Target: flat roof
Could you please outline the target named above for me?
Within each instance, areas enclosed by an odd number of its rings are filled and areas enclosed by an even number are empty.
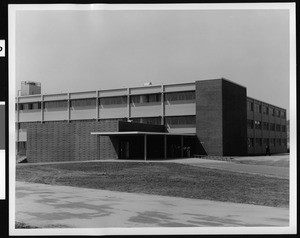
[[[177,133],[159,132],[153,132],[135,131],[125,131],[123,132],[91,132],[92,135],[101,135],[105,136],[122,135],[168,135],[172,136],[172,135],[189,136],[196,136],[196,134],[194,133]]]

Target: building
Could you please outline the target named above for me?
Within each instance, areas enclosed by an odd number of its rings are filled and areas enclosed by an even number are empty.
[[[246,88],[226,79],[220,79],[204,80],[188,83],[161,85],[147,85],[138,87],[55,94],[44,94],[20,96],[16,98],[16,119],[17,151],[18,155],[26,155],[28,162],[116,159],[144,159],[186,157],[194,155],[236,156],[265,154],[266,144],[270,146],[271,153],[287,152],[286,110],[255,99],[247,97]]]

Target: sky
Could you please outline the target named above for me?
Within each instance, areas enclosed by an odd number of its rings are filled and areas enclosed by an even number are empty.
[[[16,56],[15,60],[16,72],[16,91],[20,89],[21,81],[34,81],[41,82],[42,88],[42,93],[56,93],[138,86],[143,86],[144,83],[161,84],[190,82],[223,77],[246,87],[248,96],[288,109],[289,105],[289,58],[289,10],[140,10],[106,11],[101,10],[85,11],[53,11],[17,11],[16,18]]]

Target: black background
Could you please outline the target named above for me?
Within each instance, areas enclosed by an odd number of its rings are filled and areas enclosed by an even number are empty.
[[[87,1],[53,1],[49,0],[47,1],[39,0],[41,1],[19,0],[0,0],[0,39],[4,39],[6,43],[5,47],[6,57],[0,57],[0,101],[6,101],[6,168],[6,200],[0,200],[0,237],[9,237],[8,228],[8,216],[9,218],[8,209],[9,204],[8,183],[8,178],[9,174],[8,167],[8,134],[8,120],[9,122],[8,113],[8,56],[8,4],[43,4],[76,3],[80,4],[95,3],[123,4],[138,3],[146,3],[150,4],[161,3],[159,4],[166,3],[225,3],[225,1],[127,1]],[[264,2],[262,3],[271,2],[275,3],[288,2],[296,2],[296,27],[299,23],[297,14],[298,6],[297,1],[268,1],[228,1],[228,3],[251,3]],[[273,237],[296,236],[296,235],[279,235],[262,235],[264,236]],[[189,237],[197,237],[201,234],[197,235],[189,235]],[[234,235],[224,235],[221,237],[231,237]],[[250,237],[250,235],[243,235],[240,237]],[[297,95],[297,103],[298,101],[298,93]],[[174,236],[166,236],[169,237],[176,237]],[[297,137],[297,141],[299,141],[298,136]],[[263,237],[260,234],[259,237]],[[210,235],[209,237],[214,237]],[[297,87],[298,90],[298,84]]]

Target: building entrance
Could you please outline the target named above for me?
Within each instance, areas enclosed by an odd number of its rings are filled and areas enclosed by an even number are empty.
[[[125,140],[126,141],[120,141],[120,159],[129,159],[130,151],[129,152],[130,148],[130,144],[129,141]]]

